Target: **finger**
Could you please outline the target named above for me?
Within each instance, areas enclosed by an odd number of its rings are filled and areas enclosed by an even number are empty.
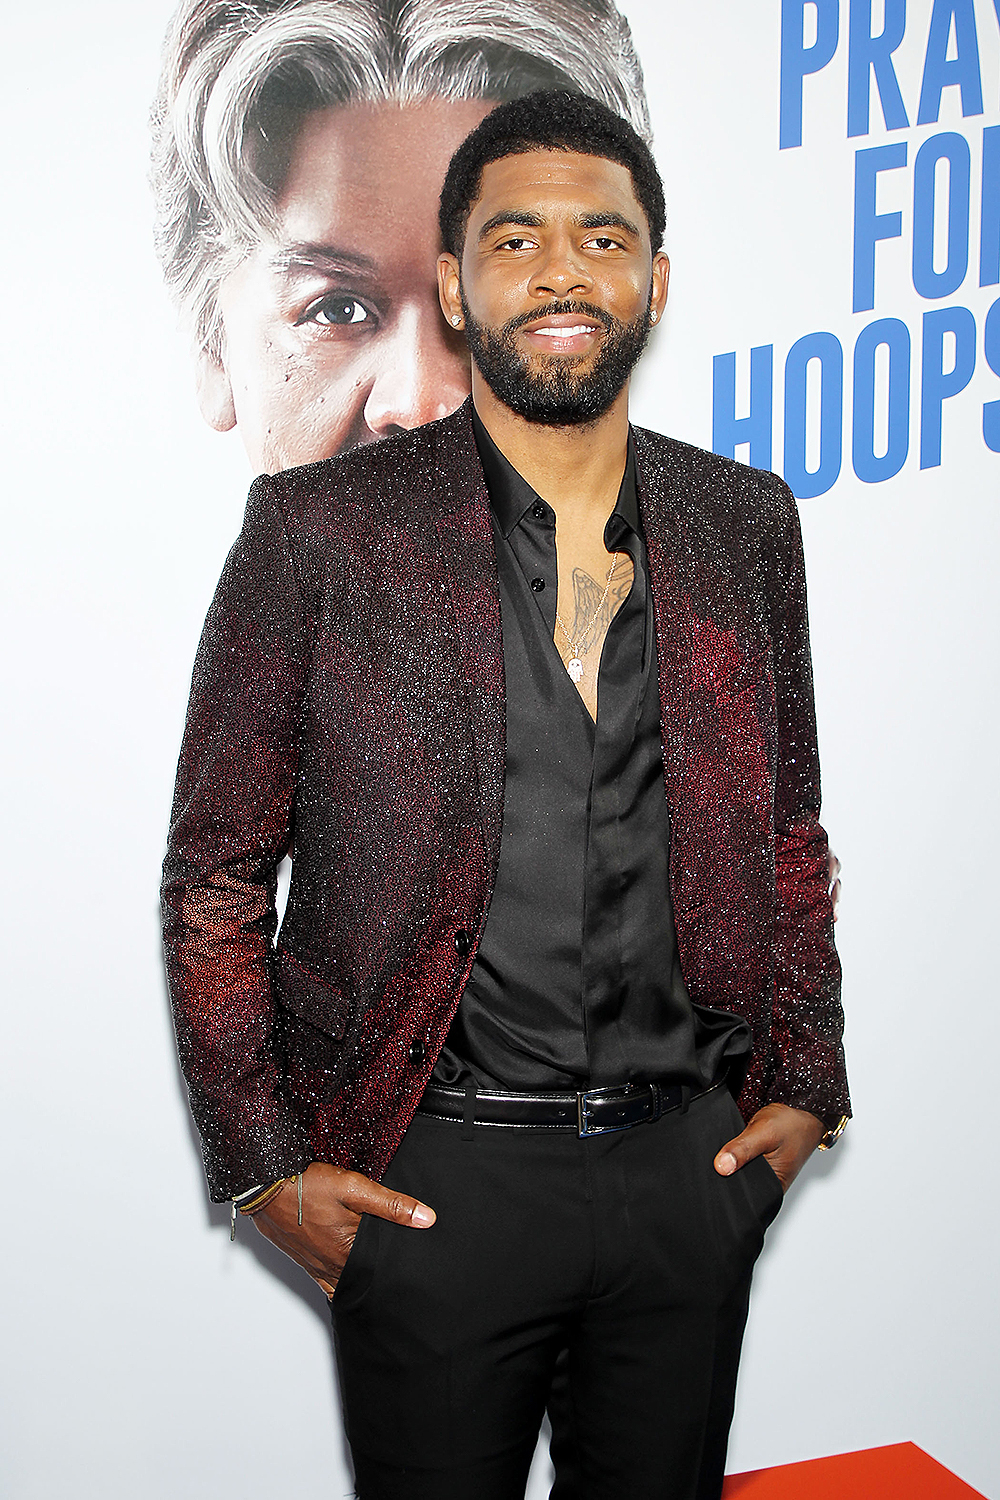
[[[741,1164],[737,1154],[737,1141],[733,1140],[726,1145],[717,1155],[714,1161],[715,1170],[721,1175],[728,1176],[735,1172]]]
[[[715,1170],[725,1176],[731,1175],[748,1162],[758,1156],[775,1148],[776,1142],[773,1131],[765,1125],[751,1122],[741,1134],[727,1142],[716,1155],[714,1162]]]
[[[354,1212],[370,1214],[407,1227],[426,1228],[434,1224],[436,1217],[434,1210],[427,1205],[405,1194],[395,1192],[358,1174],[352,1174],[352,1179],[342,1192],[341,1201]]]

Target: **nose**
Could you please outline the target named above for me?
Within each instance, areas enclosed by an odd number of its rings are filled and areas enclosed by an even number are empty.
[[[531,277],[529,289],[534,295],[566,298],[572,295],[583,295],[592,290],[593,280],[585,261],[579,256],[569,236],[562,236],[551,241],[546,255]]]
[[[400,309],[390,335],[380,340],[378,369],[364,405],[364,419],[370,439],[387,437],[445,416],[456,410],[470,392],[469,360],[463,345],[449,335],[436,301],[425,309],[411,304]]]

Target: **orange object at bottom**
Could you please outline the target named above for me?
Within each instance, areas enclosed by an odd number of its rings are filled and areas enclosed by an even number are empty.
[[[723,1488],[723,1500],[985,1500],[985,1498],[912,1443],[903,1443],[729,1476]]]

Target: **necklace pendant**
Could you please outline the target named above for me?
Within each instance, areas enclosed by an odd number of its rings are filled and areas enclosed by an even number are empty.
[[[566,667],[568,674],[574,683],[579,683],[582,678],[584,670],[583,664],[579,657],[574,657],[567,663]]]

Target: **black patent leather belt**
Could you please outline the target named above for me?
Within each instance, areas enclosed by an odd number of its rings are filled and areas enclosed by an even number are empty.
[[[707,1089],[692,1092],[687,1086],[658,1084],[617,1086],[572,1093],[531,1093],[478,1089],[466,1091],[432,1084],[425,1089],[418,1111],[446,1120],[512,1128],[541,1128],[573,1130],[583,1138],[654,1121],[723,1085],[719,1081]]]

